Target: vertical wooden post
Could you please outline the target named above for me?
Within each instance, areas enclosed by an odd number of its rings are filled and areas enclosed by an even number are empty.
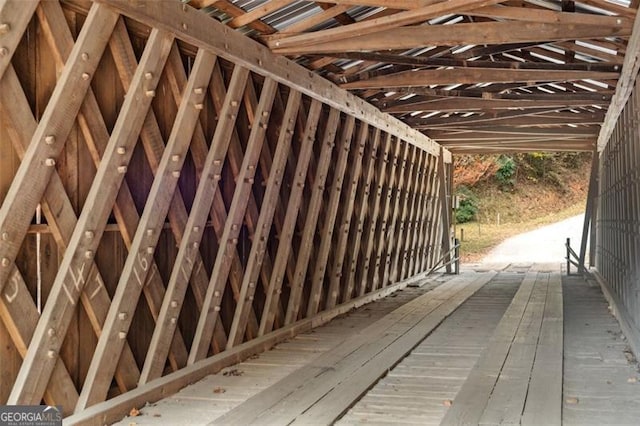
[[[444,148],[441,146],[439,158],[438,157],[439,165],[438,170],[440,185],[439,197],[441,206],[442,240],[442,244],[444,256],[444,262],[447,264],[446,269],[447,273],[451,273],[452,269],[450,264],[451,260],[451,230],[450,219],[451,209],[449,195],[449,185],[447,179],[447,172],[444,160]]]
[[[585,264],[586,249],[591,223],[594,218],[595,206],[595,201],[598,194],[598,182],[599,160],[599,154],[596,147],[592,154],[592,160],[591,169],[588,192],[584,219],[579,258],[579,272],[586,272]],[[591,235],[592,240],[596,239]]]

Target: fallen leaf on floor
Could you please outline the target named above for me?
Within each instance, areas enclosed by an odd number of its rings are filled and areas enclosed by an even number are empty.
[[[216,387],[213,391],[213,393],[219,394],[227,392],[226,391],[225,389],[220,387]]]
[[[443,403],[444,406],[448,407],[452,406],[453,402],[452,401],[447,399],[448,400],[444,400]]]
[[[241,376],[245,373],[242,371],[237,369],[234,369],[226,371],[223,374],[223,376]]]
[[[578,398],[572,397],[568,397],[570,398],[566,398],[565,402],[568,404],[577,404],[579,402]]]
[[[155,413],[157,414],[153,414],[153,417],[161,417],[161,414]]]
[[[628,383],[635,383],[637,382],[637,378],[635,377],[629,377],[627,380]]]
[[[135,407],[130,410],[129,414],[131,417],[135,417],[140,415],[140,411],[136,408]]]

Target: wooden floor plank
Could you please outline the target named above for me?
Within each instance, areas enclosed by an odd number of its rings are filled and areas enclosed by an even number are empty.
[[[558,425],[562,423],[562,383],[563,361],[563,324],[564,320],[562,286],[560,273],[551,273],[549,281],[545,309],[530,382],[525,408],[522,417],[522,425],[529,425],[543,424],[550,425]]]
[[[638,363],[624,354],[630,349],[621,332],[620,325],[608,309],[608,305],[597,284],[576,276],[562,276],[564,314],[564,355],[562,393],[562,424],[567,425],[596,425],[607,424],[628,425],[637,424],[640,417],[640,375],[638,371]]]
[[[312,407],[301,415],[278,417],[261,416],[252,422],[260,424],[298,422],[317,424],[333,423],[333,414],[317,413],[323,405],[327,412],[339,412],[346,403],[338,399],[358,401],[337,423],[341,425],[437,424],[460,403],[470,380],[474,381],[482,407],[475,423],[559,424],[562,413],[562,424],[636,424],[640,414],[640,398],[637,387],[638,366],[625,358],[626,343],[598,288],[575,277],[563,277],[566,296],[562,295],[558,271],[517,265],[502,272],[460,306],[408,355],[362,396],[357,387],[372,382],[373,373],[364,368],[381,367],[385,354],[404,344],[397,332],[420,307],[416,292],[425,293],[425,289],[411,288],[335,320],[323,327],[297,337],[273,350],[226,369],[193,385],[155,405],[143,409],[144,415],[120,423],[155,424],[182,423],[187,419],[202,424],[212,420],[227,424],[224,414],[249,407],[245,401],[278,389],[278,384],[295,384],[285,378],[300,375],[300,370],[313,372],[308,384],[300,381],[270,405],[289,400],[295,413],[301,412],[298,404],[312,402]],[[368,356],[352,374],[343,374],[355,365],[356,356],[343,355],[338,359],[330,353],[344,350],[363,333],[368,333],[368,340],[354,349],[371,347],[380,336],[367,328],[384,319],[390,318],[381,334],[394,334],[394,344]],[[505,402],[503,411],[493,410],[502,417],[491,417],[488,409],[499,401]],[[479,379],[484,377],[492,383],[487,397]],[[325,388],[335,371],[345,377]],[[448,295],[454,294],[455,280],[449,280]],[[489,351],[503,361],[484,359]],[[497,346],[509,349],[490,350]],[[518,285],[522,287],[514,299]]]
[[[355,335],[389,313],[427,292],[437,284],[441,284],[442,280],[437,283],[431,283],[421,288],[408,288],[383,299],[360,307],[346,314],[336,318],[326,325],[297,336],[286,343],[292,343],[288,349],[284,343],[276,346],[270,351],[251,357],[244,362],[224,369],[217,374],[211,375],[156,403],[149,404],[142,409],[139,416],[126,418],[118,424],[127,426],[131,424],[146,425],[184,424],[187,419],[190,425],[197,424],[204,424],[228,412],[254,395],[272,385],[291,371],[281,368],[280,364],[299,366],[312,362],[325,351],[336,346]],[[274,364],[270,374],[256,374],[257,370],[251,367],[260,363],[264,360]],[[207,406],[206,411],[201,411],[194,405],[176,403],[176,400],[190,400]],[[200,413],[197,419],[190,412]],[[298,350],[296,346],[307,350]],[[184,416],[180,421],[181,412]]]
[[[467,285],[464,289],[421,320],[418,324],[397,340],[374,357],[360,366],[347,380],[343,380],[320,400],[296,419],[294,424],[307,424],[315,422],[322,424],[330,424],[340,417],[374,383],[407,354],[448,316],[479,289],[493,278],[494,274],[484,274]]]
[[[443,402],[453,400],[488,341],[493,330],[511,301],[523,276],[511,273],[506,280],[502,272],[470,298],[448,318],[426,339],[382,379],[338,421],[338,425],[359,424],[379,424],[389,422],[401,424],[439,424],[447,409]],[[419,416],[412,412],[405,411],[405,407],[410,407],[417,404],[425,408]]]
[[[253,398],[226,415],[216,420],[217,424],[277,423],[282,424],[297,419],[303,423],[312,418],[314,422],[328,423],[334,420],[373,383],[418,343],[448,315],[474,292],[492,278],[494,274],[482,274],[456,279],[403,306],[360,333],[357,338],[351,339],[304,368]],[[316,408],[308,409],[329,392],[328,398]],[[350,390],[350,397],[339,397],[346,389]],[[340,410],[336,409],[337,399],[341,405],[348,404]],[[327,414],[325,403],[333,407]]]
[[[442,425],[473,424],[478,424],[488,402],[505,360],[509,354],[509,350],[532,294],[537,275],[536,273],[528,273],[525,277],[511,304],[493,333],[489,345],[483,352],[443,420]]]

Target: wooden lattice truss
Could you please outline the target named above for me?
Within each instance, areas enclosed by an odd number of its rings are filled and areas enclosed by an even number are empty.
[[[387,292],[404,279],[429,270],[448,247],[450,153],[419,132],[289,60],[273,55],[268,49],[180,2],[72,2],[4,0],[0,1],[0,358],[0,403],[62,405],[71,422],[93,419],[101,424],[146,401],[156,398]]]
[[[264,43],[277,53],[286,55],[402,120],[455,152],[483,152],[531,150],[592,150],[621,72],[628,45],[638,5],[638,0],[447,0],[337,0],[323,1],[273,0],[191,0],[189,4]]]

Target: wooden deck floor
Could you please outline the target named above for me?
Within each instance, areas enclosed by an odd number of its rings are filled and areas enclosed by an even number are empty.
[[[607,310],[607,305],[597,285],[575,277],[560,277],[560,265],[493,265],[502,272],[468,273],[420,288],[409,288],[343,316],[320,328],[279,345],[274,349],[187,387],[177,394],[142,409],[141,415],[124,419],[120,424],[329,424],[480,424],[574,424],[636,424],[640,414],[640,387],[637,363],[631,358],[617,323]]]

